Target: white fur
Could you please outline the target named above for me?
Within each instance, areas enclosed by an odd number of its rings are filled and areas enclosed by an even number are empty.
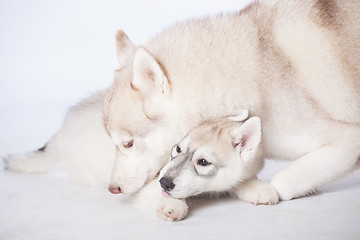
[[[233,116],[229,116],[228,119],[234,121],[239,121],[239,122],[243,121],[247,118],[248,118],[249,115],[249,111],[247,110],[241,110],[238,114]]]

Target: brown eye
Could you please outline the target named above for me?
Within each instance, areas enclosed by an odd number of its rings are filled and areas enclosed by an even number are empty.
[[[128,142],[123,145],[124,148],[129,148],[133,147],[134,141],[132,140]]]

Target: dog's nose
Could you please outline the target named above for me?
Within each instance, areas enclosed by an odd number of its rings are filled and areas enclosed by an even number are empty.
[[[166,191],[172,191],[170,190],[174,189],[175,185],[176,184],[174,184],[172,179],[167,177],[162,177],[159,181],[162,188]]]
[[[113,194],[117,194],[121,193],[121,188],[118,186],[116,186],[110,185],[108,189],[110,193],[111,192]]]

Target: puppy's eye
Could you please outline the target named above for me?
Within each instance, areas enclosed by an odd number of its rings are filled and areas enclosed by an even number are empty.
[[[199,166],[203,166],[204,167],[209,165],[212,164],[204,159],[201,159],[197,161],[197,163]]]
[[[134,140],[130,140],[130,141],[123,144],[123,147],[128,149],[133,147],[134,143]]]
[[[178,156],[181,152],[181,148],[177,145],[174,145],[171,151],[171,157],[174,158]]]

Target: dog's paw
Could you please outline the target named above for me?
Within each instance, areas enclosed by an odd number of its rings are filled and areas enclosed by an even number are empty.
[[[271,185],[267,183],[262,182],[256,179],[241,185],[237,188],[236,193],[239,199],[240,199],[247,202],[252,203],[255,205],[274,205],[278,203],[279,202],[279,198],[276,189]]]
[[[319,193],[319,190],[315,188],[314,188],[310,190],[303,195],[305,197],[306,196],[310,196],[315,195]]]
[[[165,220],[170,221],[177,221],[181,220],[186,217],[188,211],[188,207],[185,201],[184,200],[180,200],[169,198],[171,199],[166,199],[166,200],[162,206],[157,210],[158,214],[158,216]]]
[[[274,205],[278,203],[279,202],[279,198],[276,190],[273,186],[269,185],[266,187],[261,188],[263,189],[258,189],[251,193],[250,192],[248,198],[249,196],[248,202],[250,202],[255,205]]]

